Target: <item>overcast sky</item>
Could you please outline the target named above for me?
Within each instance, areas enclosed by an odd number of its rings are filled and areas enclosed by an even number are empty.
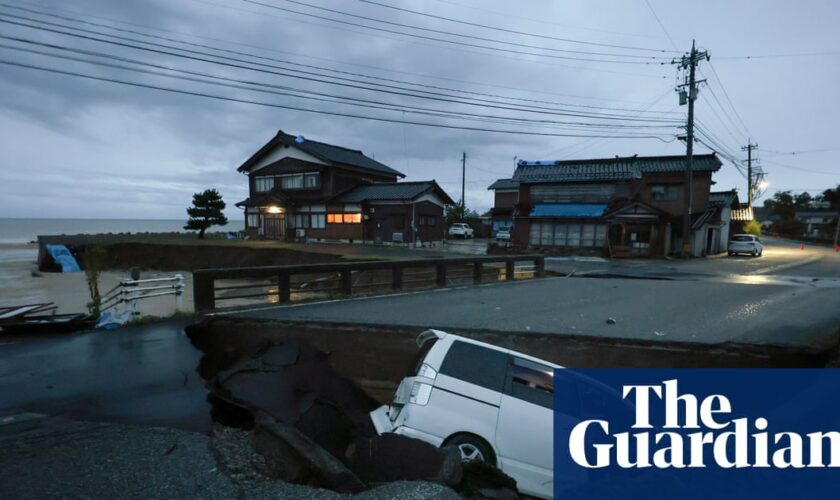
[[[360,150],[416,180],[436,179],[455,200],[460,197],[461,153],[467,152],[466,204],[482,212],[493,204],[487,187],[494,179],[511,176],[515,159],[546,160],[685,153],[671,119],[685,120],[673,88],[679,79],[676,65],[640,63],[639,55],[670,58],[689,48],[693,37],[712,57],[700,64],[699,78],[708,80],[697,101],[696,117],[723,150],[745,159],[740,149],[750,138],[757,143],[770,189],[819,192],[840,183],[840,145],[835,138],[840,106],[836,89],[840,74],[839,5],[834,1],[649,1],[665,28],[661,27],[645,0],[528,1],[452,0],[375,0],[379,5],[353,0],[305,0],[301,2],[396,24],[361,19],[284,0],[258,0],[261,5],[238,0],[34,1],[2,0],[0,20],[0,41],[0,60],[155,86],[284,106],[382,118],[387,122],[326,115],[161,91],[0,64],[0,217],[182,218],[192,193],[212,186],[222,191],[232,218],[243,218],[233,204],[247,196],[246,178],[235,169],[279,130]],[[280,94],[290,88],[402,106],[530,120],[581,121],[591,125],[574,127],[517,122],[491,123],[484,118],[446,117],[314,101]],[[31,41],[125,58],[109,64],[136,67],[138,61],[158,65],[157,73],[174,69],[225,78],[226,87],[33,54],[32,50],[53,53],[57,50]],[[449,102],[301,80],[304,71],[376,84],[455,96]],[[410,121],[452,126],[577,135],[657,135],[661,137],[624,139],[520,135],[410,125]],[[738,188],[744,198],[747,180],[726,160],[714,189]],[[634,118],[614,121],[522,111],[521,105]],[[160,53],[165,45],[191,50],[173,52],[208,59],[204,62]],[[617,124],[666,126],[647,129],[613,127]],[[323,18],[373,26],[390,32],[338,23]],[[415,10],[438,18],[387,8],[384,4]],[[100,55],[74,53],[73,57],[103,61]],[[615,59],[621,64],[565,59]],[[242,81],[264,83],[259,93]],[[116,40],[125,45],[105,44],[89,38]],[[637,122],[638,117],[669,120],[665,122]],[[441,17],[508,30],[471,26]],[[696,153],[710,152],[698,143]]]

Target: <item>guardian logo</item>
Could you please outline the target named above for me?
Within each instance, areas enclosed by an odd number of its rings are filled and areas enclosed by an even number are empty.
[[[662,469],[692,467],[705,467],[705,448],[710,447],[716,465],[723,468],[762,467],[825,467],[823,452],[824,443],[830,447],[829,467],[840,467],[840,432],[812,432],[805,436],[792,432],[767,433],[768,419],[760,417],[751,422],[747,417],[732,419],[732,404],[726,396],[718,394],[710,395],[699,401],[695,394],[678,394],[678,380],[672,379],[657,385],[623,386],[623,398],[633,395],[635,407],[635,420],[631,427],[639,432],[622,432],[609,435],[609,421],[596,419],[582,421],[572,429],[568,446],[571,457],[578,465],[588,468],[609,467],[613,462],[623,468],[643,468],[652,466]],[[664,407],[664,420],[661,432],[655,432],[650,417],[650,405],[659,403]],[[586,457],[587,437],[594,441],[595,461],[591,463]],[[692,431],[685,434],[677,431]]]
[[[840,375],[838,370],[578,370],[573,384],[555,382],[555,493],[558,498],[812,498],[834,496],[840,476]],[[579,408],[562,400],[562,391],[580,401]],[[558,371],[554,378],[569,378]]]

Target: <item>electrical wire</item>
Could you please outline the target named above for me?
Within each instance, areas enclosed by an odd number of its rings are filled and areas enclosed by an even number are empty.
[[[518,135],[561,137],[595,137],[622,138],[618,136],[603,136],[583,134],[565,134],[523,131],[506,129],[491,129],[479,127],[469,127],[427,122],[407,121],[372,116],[313,109],[274,103],[211,94],[200,92],[124,80],[41,66],[4,59],[0,59],[0,64],[87,79],[161,91],[206,98],[223,101],[319,114],[391,123],[402,123],[428,127]],[[648,137],[659,139],[656,135]],[[626,138],[639,138],[635,136]]]
[[[238,55],[252,57],[256,59],[265,60],[286,64],[370,79],[379,80],[433,89],[501,99],[535,103],[603,110],[634,112],[638,109],[584,105],[551,101],[529,99],[471,91],[388,78],[334,69],[328,67],[299,63],[292,61],[260,56],[239,51],[217,47],[212,45],[200,44],[179,39],[156,35],[141,31],[117,27],[112,25],[97,23],[82,19],[54,14],[29,8],[21,7],[0,2],[0,6],[24,11],[44,16],[52,17],[68,21],[161,40]],[[263,50],[270,50],[260,47],[244,44],[246,46]],[[224,43],[237,43],[218,39],[210,39]],[[646,111],[646,113],[653,113],[662,114],[662,111]]]
[[[566,38],[562,38],[551,36],[515,30],[456,19],[448,17],[426,13],[369,0],[358,0],[364,3],[422,16],[470,26],[499,31],[514,34],[565,42],[605,47],[654,52],[665,53],[670,51],[660,49],[601,43],[584,41]],[[299,1],[291,0],[285,0],[290,3],[294,3],[308,6],[312,6]]]
[[[630,118],[616,114],[561,110],[553,110],[536,106],[517,107],[483,99],[469,98],[413,89],[409,89],[383,84],[379,84],[312,72],[297,70],[275,65],[236,58],[120,36],[44,21],[25,18],[24,19],[49,26],[56,26],[85,33],[91,33],[119,40],[127,40],[133,42],[222,60],[209,59],[100,38],[0,18],[0,22],[64,35],[109,44],[220,65],[320,83],[339,85],[344,87],[423,99],[534,113],[608,120],[648,122],[653,123],[669,123],[673,120],[654,118]],[[238,63],[283,70],[279,72],[245,66]],[[0,12],[0,16],[19,18],[23,17]]]
[[[653,16],[668,39],[674,48],[676,52],[680,52],[676,44],[657,14],[650,3],[649,0],[645,0],[646,4]]]
[[[485,115],[427,108],[413,107],[363,99],[352,98],[290,87],[218,76],[200,72],[179,69],[163,65],[91,51],[0,35],[0,39],[4,39],[85,55],[150,67],[205,78],[181,77],[174,75],[86,59],[0,44],[0,48],[15,50],[117,69],[132,71],[214,85],[324,102],[352,105],[367,108],[407,112],[440,117],[445,116],[463,119],[535,126],[574,130],[586,128],[606,129],[644,128],[665,127],[667,126],[643,126],[604,124],[593,124],[585,122],[566,122],[547,120],[536,120],[494,115]],[[303,96],[287,92],[280,92],[258,88],[252,86],[310,94],[321,97]],[[231,82],[243,85],[231,85],[223,82]],[[208,81],[207,78],[218,81]]]
[[[617,64],[656,65],[663,65],[667,62],[639,61],[632,61],[612,59],[598,59],[556,55],[516,50],[428,36],[424,35],[363,24],[287,8],[254,0],[242,0],[248,3],[282,11],[351,26],[427,40],[469,47],[501,52],[563,60]],[[351,17],[364,19],[377,22],[430,32],[442,33],[452,36],[459,36],[473,39],[478,37],[407,25],[367,17],[303,3],[290,0],[285,1],[302,5]],[[625,55],[617,54],[612,57],[628,57]],[[490,40],[496,43],[512,43]],[[653,59],[657,59],[654,55]]]

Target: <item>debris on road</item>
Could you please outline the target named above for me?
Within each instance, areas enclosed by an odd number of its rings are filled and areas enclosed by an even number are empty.
[[[378,483],[402,480],[424,480],[438,482],[452,486],[456,486],[461,482],[463,475],[460,452],[456,447],[438,448],[426,442],[393,433],[388,433],[370,438],[361,438],[356,440],[351,461],[353,470],[363,480],[369,483]]]
[[[419,440],[393,434],[377,435],[368,414],[380,404],[350,381],[337,375],[330,364],[328,355],[304,342],[265,343],[250,354],[237,358],[214,358],[212,368],[203,360],[198,370],[207,380],[214,418],[219,424],[239,427],[250,436],[251,449],[259,459],[247,459],[261,477],[344,493],[361,493],[364,498],[378,498],[380,488],[404,490],[409,498],[425,498],[419,491],[425,488],[431,492],[435,487],[422,485],[439,484],[445,489],[434,490],[443,498],[449,498],[447,486],[473,498],[518,498],[515,481],[494,467],[463,464],[457,448],[439,448]]]
[[[617,324],[617,321],[613,318],[608,318],[606,321],[607,324],[613,325]]]

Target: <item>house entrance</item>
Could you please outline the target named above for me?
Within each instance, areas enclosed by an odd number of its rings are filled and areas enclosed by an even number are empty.
[[[263,234],[265,239],[279,240],[284,238],[286,226],[285,214],[265,214],[263,217]]]

